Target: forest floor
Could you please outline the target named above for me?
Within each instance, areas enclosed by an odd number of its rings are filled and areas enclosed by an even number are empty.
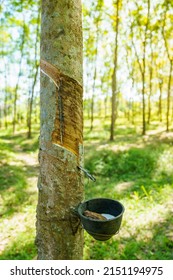
[[[36,249],[34,245],[35,231],[35,215],[37,199],[37,188],[38,166],[37,156],[38,140],[38,136],[35,132],[35,137],[29,140],[26,139],[26,132],[21,131],[14,136],[12,136],[4,131],[0,133],[0,213],[0,259],[32,259],[36,254]]]
[[[121,125],[117,126],[115,141],[109,142],[109,131],[106,125],[101,128],[97,123],[93,132],[89,131],[89,123],[85,124],[85,168],[89,170],[91,174],[96,177],[96,182],[92,182],[85,178],[85,198],[104,197],[116,199],[122,202],[125,207],[125,211],[120,232],[109,240],[105,242],[96,241],[85,232],[84,259],[94,259],[99,260],[110,259],[173,259],[173,145],[173,132],[165,133],[163,128],[155,124],[152,125],[146,136],[142,137],[135,127],[129,125],[128,128]],[[1,129],[0,136],[0,218],[0,259],[33,259],[36,255],[36,249],[34,244],[35,234],[35,215],[37,202],[38,152],[38,132],[34,131],[32,139],[26,139],[26,131],[19,131],[15,136],[11,136],[10,132]]]

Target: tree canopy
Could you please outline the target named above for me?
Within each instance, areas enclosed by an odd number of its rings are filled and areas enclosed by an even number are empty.
[[[116,112],[113,122],[118,118],[124,117],[142,125],[141,133],[146,134],[147,126],[152,120],[157,120],[165,123],[165,129],[169,131],[173,114],[172,106],[173,100],[171,92],[172,86],[172,64],[173,58],[172,35],[173,2],[168,0],[154,1],[147,0],[143,1],[132,1],[128,0],[114,1],[109,0],[87,1],[83,0],[84,71],[84,107],[85,113],[91,120],[90,128],[93,129],[93,121],[95,116],[109,117]],[[1,124],[7,126],[11,124],[15,133],[16,123],[25,122],[28,127],[28,134],[30,138],[32,119],[38,120],[39,110],[39,100],[38,96],[39,88],[39,51],[40,29],[40,1],[9,0],[0,2],[1,14],[1,29],[0,33],[1,41],[0,47],[1,61],[1,94],[0,98]],[[112,90],[116,91],[115,107],[111,114]],[[116,90],[112,88],[112,82],[116,66]],[[115,45],[117,45],[117,53],[115,56]],[[116,10],[117,6],[119,10],[118,16]],[[119,24],[117,30],[117,21]]]

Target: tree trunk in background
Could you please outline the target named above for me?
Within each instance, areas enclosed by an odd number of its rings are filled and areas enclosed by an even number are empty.
[[[148,124],[150,124],[151,118],[151,110],[152,108],[151,103],[151,99],[153,91],[153,80],[152,82],[153,76],[153,58],[154,54],[153,56],[152,40],[152,33],[150,33],[150,42],[151,58],[149,68],[149,87],[148,102]]]
[[[82,81],[82,23],[81,0],[56,0],[52,1],[46,0],[42,0],[41,46],[41,69],[47,76],[41,74],[41,93],[40,97],[41,109],[41,121],[40,144],[39,160],[40,164],[40,173],[38,181],[38,188],[39,194],[37,210],[37,230],[36,243],[38,250],[38,259],[62,260],[65,259],[82,259],[83,251],[83,231],[77,216],[73,214],[73,210],[83,199],[83,175],[76,166],[82,165],[83,155],[83,132]],[[52,78],[53,84],[48,77]]]
[[[171,85],[172,75],[173,61],[171,58],[170,60],[170,64],[169,77],[168,82],[167,97],[167,105],[166,120],[166,131],[169,132],[170,120],[169,121],[170,115],[170,111],[171,95]]]
[[[112,89],[111,106],[111,119],[110,136],[110,140],[113,141],[114,139],[114,133],[116,116],[117,107],[116,109],[117,101],[117,75],[118,51],[118,40],[119,22],[119,0],[117,0],[116,5],[116,24],[115,31],[116,33],[115,38],[115,42],[114,59],[114,67],[112,77]]]
[[[143,114],[142,118],[143,122],[142,135],[145,135],[146,133],[146,113],[145,106],[146,108],[145,100],[146,82],[146,54],[147,38],[147,34],[149,25],[150,15],[150,0],[148,0],[147,3],[147,20],[145,28],[144,40],[143,45],[143,63],[142,80],[142,99],[143,109],[142,107]]]
[[[167,13],[169,9],[169,1],[167,2],[165,2],[166,8],[164,12],[164,16],[162,29],[162,33],[165,45],[166,52],[168,57],[169,63],[170,64],[169,71],[168,85],[167,90],[167,104],[166,121],[166,131],[169,132],[170,120],[169,121],[170,116],[169,116],[170,114],[171,92],[172,77],[173,63],[173,58],[171,49],[169,47],[168,40],[166,34],[166,29],[165,31],[166,25],[166,23]]]
[[[38,45],[40,33],[40,6],[38,9],[37,26],[36,32],[35,49],[35,59],[34,68],[33,66],[32,72],[34,73],[33,78],[31,93],[31,96],[29,100],[28,121],[27,120],[28,131],[28,136],[27,134],[28,139],[31,138],[32,130],[32,115],[33,107],[34,93],[37,80],[38,72],[39,68],[38,57]]]
[[[25,38],[25,22],[23,19],[23,31],[21,40],[21,44],[20,49],[21,53],[19,65],[19,69],[17,81],[15,88],[14,94],[14,98],[13,115],[13,135],[15,132],[16,128],[17,112],[17,106],[18,94],[20,78],[22,74],[22,65],[24,54]]]
[[[32,130],[32,117],[33,105],[34,93],[37,80],[39,66],[36,62],[35,67],[36,67],[35,69],[35,73],[33,78],[33,82],[31,92],[31,96],[28,100],[28,117],[27,124],[28,128],[27,137],[29,139],[31,138]]]
[[[158,109],[159,121],[162,122],[162,91],[163,83],[163,79],[159,79],[159,102]]]
[[[94,71],[93,82],[92,91],[91,106],[91,121],[90,128],[91,132],[93,130],[94,114],[94,109],[95,93],[96,82],[97,74],[97,64],[98,54],[98,50],[99,34],[98,22],[97,20],[96,29],[96,52],[95,56]]]
[[[4,101],[4,124],[6,129],[8,128],[7,115],[7,102],[8,98],[7,87],[7,65],[5,64],[4,78],[5,82],[5,90],[4,94],[5,92]]]
[[[136,57],[139,65],[139,69],[141,74],[142,84],[142,135],[145,135],[146,133],[146,102],[145,98],[146,92],[146,54],[147,40],[148,34],[147,36],[149,26],[150,14],[150,0],[147,0],[147,18],[145,26],[144,34],[144,38],[142,43],[143,45],[142,62],[140,62],[140,58],[137,51],[133,37],[132,38],[132,45],[134,48]],[[133,35],[133,23],[131,23],[131,31]],[[135,2],[136,5],[139,10],[138,2]]]
[[[104,99],[104,118],[106,121],[108,109],[108,95],[107,93]]]

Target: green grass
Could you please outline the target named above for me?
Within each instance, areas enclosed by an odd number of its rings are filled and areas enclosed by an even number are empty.
[[[36,249],[34,244],[35,232],[35,212],[37,200],[37,181],[38,171],[37,160],[38,138],[38,133],[34,134],[32,139],[28,140],[26,137],[26,133],[22,131],[14,136],[10,133],[6,131],[1,131],[0,136],[0,215],[0,221],[1,219],[0,228],[1,235],[0,252],[0,259],[32,259],[36,254]]]
[[[89,129],[89,122],[85,124],[85,168],[89,170],[96,178],[96,182],[92,182],[85,178],[85,198],[88,199],[96,197],[106,197],[120,200],[125,207],[125,211],[120,232],[109,240],[105,242],[95,240],[85,232],[84,259],[124,259],[163,259],[168,260],[173,259],[173,154],[173,136],[172,132],[166,133],[155,123],[151,125],[151,129],[155,128],[155,131],[149,130],[146,137],[142,137],[137,129],[133,126],[126,127],[121,124],[117,126],[115,141],[109,143],[109,124],[106,120],[102,127],[98,119],[95,123],[96,127],[92,133]],[[35,232],[35,210],[37,202],[37,185],[38,167],[37,163],[38,143],[38,128],[36,129],[31,140],[26,140],[26,131],[21,131],[13,137],[8,131],[0,131],[0,215],[1,223],[0,228],[1,234],[0,255],[0,259],[33,259],[36,254],[36,249],[34,244]]]
[[[142,138],[138,133],[134,134],[129,128],[122,134],[122,127],[116,130],[117,136],[114,142],[110,143],[103,140],[96,142],[96,138],[92,141],[87,139],[85,150],[85,166],[97,179],[96,183],[89,182],[86,178],[86,199],[94,197],[107,197],[120,200],[125,205],[125,211],[122,226],[120,232],[111,239],[105,242],[99,242],[94,240],[87,234],[85,234],[85,247],[84,252],[85,259],[173,259],[173,253],[173,181],[173,142],[172,133],[157,132],[149,131],[148,136]]]

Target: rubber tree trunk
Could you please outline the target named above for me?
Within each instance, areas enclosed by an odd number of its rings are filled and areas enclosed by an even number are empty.
[[[36,32],[35,45],[34,47],[35,51],[34,65],[33,69],[34,68],[32,72],[33,72],[33,79],[32,83],[31,94],[30,98],[28,98],[29,103],[28,118],[27,122],[28,130],[27,135],[28,139],[30,139],[32,135],[32,118],[33,106],[34,98],[35,88],[37,81],[39,67],[38,60],[38,46],[40,34],[40,7],[38,7],[37,24]]]
[[[83,131],[82,84],[82,39],[81,0],[56,0],[52,1],[46,0],[42,0],[42,6],[41,39],[41,95],[40,93],[41,112],[40,151],[39,152],[40,174],[38,180],[38,199],[36,231],[37,229],[36,242],[38,250],[38,259],[47,259],[51,260],[62,259],[82,259],[83,247],[83,231],[80,222],[77,217],[73,212],[74,208],[83,200],[83,175],[77,166],[82,165],[83,155]]]
[[[112,77],[112,88],[111,105],[111,118],[110,135],[110,141],[113,141],[114,139],[115,121],[116,121],[117,113],[117,100],[118,90],[117,79],[118,61],[118,42],[119,24],[119,5],[120,1],[118,0],[117,0],[116,5],[116,20],[115,33],[116,31],[115,37],[115,41],[114,58],[114,67]]]
[[[13,133],[14,135],[16,131],[17,115],[17,108],[18,92],[20,83],[20,79],[22,74],[22,65],[24,57],[25,45],[25,40],[26,36],[25,31],[25,20],[23,23],[23,29],[22,33],[23,32],[21,36],[21,43],[20,47],[21,53],[19,64],[19,70],[17,80],[15,87],[14,93],[14,97],[13,114]]]

